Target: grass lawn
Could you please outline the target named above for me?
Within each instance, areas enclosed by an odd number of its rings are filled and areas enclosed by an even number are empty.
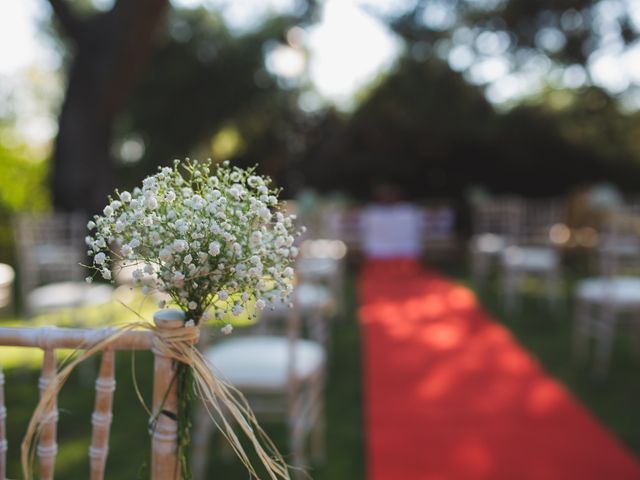
[[[640,385],[640,366],[631,353],[629,342],[621,335],[615,347],[610,376],[604,384],[594,384],[587,368],[573,368],[570,361],[571,305],[560,315],[550,317],[544,305],[528,298],[519,313],[507,314],[501,306],[499,291],[493,282],[477,294],[486,308],[508,327],[525,347],[537,357],[548,371],[563,382],[599,419],[622,439],[636,454],[640,454]],[[364,478],[363,432],[359,333],[356,317],[355,279],[352,275],[347,283],[347,315],[334,326],[327,396],[327,463],[312,467],[309,474],[317,480],[356,480]],[[107,477],[113,479],[149,478],[144,466],[150,453],[145,414],[135,395],[131,378],[131,354],[121,352],[117,359],[117,387]],[[87,449],[89,444],[90,419],[94,398],[93,383],[98,362],[93,362],[76,372],[65,387],[60,398],[59,450],[56,479],[85,479],[88,471]],[[19,445],[37,396],[37,357],[15,357],[15,350],[0,349],[0,360],[5,364],[9,443],[9,478],[20,478],[19,461]],[[210,478],[238,479],[248,477],[240,464],[222,443],[218,435],[211,446]],[[151,354],[139,352],[136,356],[137,380],[149,400],[151,388]],[[281,424],[265,424],[266,429],[284,453],[287,449],[286,432]],[[464,284],[469,284],[467,274],[449,270],[450,274]]]

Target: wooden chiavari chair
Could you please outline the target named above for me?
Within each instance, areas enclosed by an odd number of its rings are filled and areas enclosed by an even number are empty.
[[[233,338],[221,340],[203,351],[209,360],[215,373],[235,387],[246,396],[253,411],[264,419],[285,420],[287,425],[292,466],[297,468],[299,476],[305,476],[301,470],[307,466],[307,444],[313,459],[322,460],[324,456],[324,393],[326,370],[326,351],[321,342],[310,338],[303,338],[303,314],[298,296],[295,291],[292,295],[295,307],[289,308],[285,305],[263,310],[258,322],[251,328],[235,331]],[[204,411],[196,413],[192,461],[194,480],[206,479],[207,454],[213,429],[209,422],[204,422]]]
[[[469,242],[469,247],[472,277],[475,284],[479,285],[484,281],[498,263],[502,253],[512,241],[520,232],[523,220],[524,210],[522,199],[515,197],[499,197],[486,199],[472,207],[472,236]]]
[[[635,208],[622,207],[610,217],[601,236],[598,251],[600,270],[598,276],[584,279],[577,284],[575,290],[576,306],[574,324],[574,358],[578,361],[583,361],[587,358],[590,341],[595,341],[593,375],[597,378],[603,378],[607,375],[615,336],[618,326],[625,323],[635,328],[636,343],[640,338],[640,219],[639,210]]]
[[[113,396],[116,384],[114,370],[116,350],[151,350],[154,354],[153,406],[152,410],[155,426],[152,433],[151,480],[175,480],[177,460],[177,421],[169,415],[158,415],[162,411],[177,412],[178,399],[175,380],[175,362],[154,348],[154,333],[150,331],[127,331],[117,338],[102,353],[99,372],[95,385],[95,406],[92,418],[92,435],[89,449],[90,473],[87,477],[93,480],[104,480],[112,416]],[[75,329],[50,327],[34,328],[18,328],[0,327],[0,346],[40,348],[45,352],[39,384],[41,395],[57,374],[56,349],[89,349],[114,333],[114,329]],[[39,479],[44,480],[53,480],[57,450],[57,432],[58,412],[55,401],[45,413],[36,451]],[[3,389],[5,379],[0,370],[0,479],[6,479],[7,452],[10,447],[15,456],[19,447],[7,446],[5,422],[7,411]],[[174,310],[163,310],[154,315],[154,322],[159,329],[173,330],[184,326],[184,317],[182,312]]]
[[[111,300],[113,289],[108,285],[101,284],[89,285],[84,280],[83,268],[81,264],[85,258],[86,247],[84,243],[86,217],[81,214],[50,213],[18,216],[15,220],[15,233],[21,294],[28,314],[32,315],[62,308],[77,307],[88,304],[102,304]]]
[[[548,301],[550,306],[557,306],[562,295],[562,284],[561,258],[559,248],[554,242],[553,229],[563,225],[565,211],[563,202],[555,199],[543,199],[541,200],[528,200],[523,203],[522,217],[517,232],[509,238],[508,245],[502,253],[502,283],[504,298],[507,307],[513,307],[518,300],[525,280],[532,277],[542,280]]]

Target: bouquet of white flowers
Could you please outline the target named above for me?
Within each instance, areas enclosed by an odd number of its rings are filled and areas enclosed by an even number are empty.
[[[292,289],[293,270],[291,265],[298,252],[294,244],[294,216],[283,214],[279,209],[277,191],[270,187],[270,179],[255,175],[255,169],[240,169],[225,162],[211,171],[210,162],[187,161],[175,161],[173,168],[160,168],[158,173],[145,179],[141,188],[115,193],[101,215],[96,215],[87,227],[96,233],[86,239],[95,272],[109,281],[113,276],[112,268],[134,265],[133,280],[147,291],[152,287],[169,295],[173,302],[187,314],[187,318],[197,324],[212,313],[219,318],[228,313],[238,315],[243,312],[250,300],[258,310],[275,301],[285,301]]]
[[[270,179],[256,175],[254,168],[244,169],[229,166],[228,161],[211,168],[211,162],[175,161],[173,167],[161,167],[158,173],[145,179],[141,188],[115,193],[101,214],[87,224],[92,234],[86,238],[94,273],[87,281],[98,275],[107,280],[113,279],[116,268],[132,267],[133,281],[147,291],[155,289],[166,294],[185,314],[185,326],[192,329],[213,314],[219,319],[228,314],[239,315],[251,304],[250,315],[276,301],[286,301],[292,290],[293,271],[292,264],[296,256],[294,216],[283,214],[278,203],[277,191],[270,186]],[[250,438],[271,477],[289,478],[282,458],[275,450],[274,457],[264,451],[257,437],[265,438],[244,400],[229,386],[215,378],[196,351],[188,347],[173,357],[181,359],[177,366],[177,386],[180,403],[177,411],[179,455],[183,479],[191,478],[187,460],[191,398],[197,390],[208,410],[224,416],[221,403]],[[224,420],[225,434],[247,467],[254,473],[228,423]],[[222,331],[231,331],[228,324]]]

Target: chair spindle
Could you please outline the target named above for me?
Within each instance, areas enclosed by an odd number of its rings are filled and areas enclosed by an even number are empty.
[[[56,433],[56,429],[58,418],[57,399],[54,399],[47,410],[44,413],[44,419],[37,449],[37,454],[39,462],[40,480],[53,480],[55,461],[57,453]],[[45,349],[41,376],[39,380],[39,384],[40,394],[42,395],[51,381],[53,381],[56,375],[56,358],[54,349]]]
[[[5,421],[7,413],[5,405],[4,392],[4,375],[0,364],[0,480],[4,480],[6,477],[6,455],[8,448],[8,444],[6,438],[6,426]]]
[[[151,477],[155,480],[181,480],[177,456],[178,425],[175,417],[171,419],[171,414],[177,415],[178,407],[176,372],[176,363],[170,358],[165,356],[154,347],[152,351],[154,355],[154,370],[153,407],[152,411],[154,424],[152,435],[152,460]],[[170,330],[184,327],[184,317],[181,311],[162,310],[153,317],[157,327]]]
[[[106,350],[102,356],[101,364],[98,377],[95,386],[96,393],[95,408],[92,417],[92,442],[89,449],[90,465],[90,480],[103,480],[104,476],[108,452],[108,446],[110,430],[112,419],[113,393],[116,387],[114,362],[115,364],[115,354],[113,350]]]

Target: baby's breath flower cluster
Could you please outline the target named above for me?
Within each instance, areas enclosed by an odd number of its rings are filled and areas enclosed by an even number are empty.
[[[160,168],[158,173],[145,179],[141,188],[135,188],[132,192],[116,191],[101,215],[96,215],[87,227],[94,233],[86,238],[95,272],[109,281],[112,277],[112,269],[134,264],[133,282],[168,294],[176,305],[187,313],[187,317],[197,322],[213,313],[219,318],[228,312],[238,316],[244,311],[249,301],[254,301],[257,309],[264,308],[268,303],[287,298],[292,289],[293,270],[291,265],[298,251],[294,244],[294,216],[280,212],[276,190],[270,187],[270,179],[257,175],[254,168],[244,169],[229,166],[228,161],[212,168],[210,162],[176,161],[172,167]]]

